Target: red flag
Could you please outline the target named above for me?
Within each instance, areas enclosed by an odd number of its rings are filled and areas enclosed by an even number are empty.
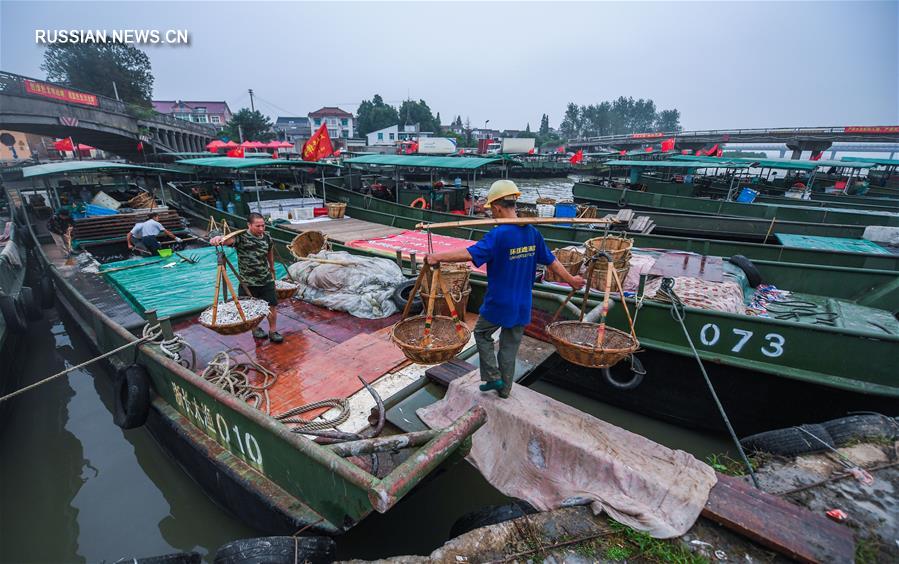
[[[532,155],[535,154],[535,148],[532,148],[528,150],[528,155]]]
[[[816,161],[820,160],[824,152],[825,151],[813,151],[810,157],[811,162],[812,161]]]
[[[142,153],[144,150],[144,146],[142,141],[140,141],[137,145],[137,151]]]
[[[649,153],[654,151],[652,150],[654,150],[652,146],[648,146],[645,148],[645,152]]]
[[[625,156],[627,152],[627,151],[623,149],[619,151],[619,153],[621,156]]]
[[[228,151],[226,154],[227,157],[240,158],[245,158],[244,151],[244,147],[238,147]]]
[[[273,150],[272,157],[270,158],[274,159],[278,159],[279,157],[278,151],[276,149],[274,152]]]
[[[54,148],[58,151],[74,151],[74,144],[72,139],[73,138],[70,137],[54,142]]]
[[[325,157],[332,155],[333,151],[333,147],[328,132],[326,124],[322,124],[318,131],[312,135],[303,147],[302,158],[304,161],[315,162]]]
[[[706,151],[705,152],[706,155],[716,157],[720,157],[722,152],[719,148],[719,144],[715,144],[715,145]]]
[[[681,154],[684,155],[689,155],[691,151],[688,149],[683,149],[682,151],[681,149]]]
[[[578,164],[582,162],[583,160],[583,151],[584,150],[580,149],[570,158],[570,163],[573,164]]]
[[[556,151],[558,153],[564,153],[565,151],[564,146],[559,146]]]
[[[340,149],[336,149],[338,150],[334,151],[333,156],[336,157],[340,155],[342,150]]]
[[[459,149],[459,153],[457,153],[461,156],[465,154],[465,153],[464,149]]]
[[[673,150],[675,146],[675,138],[669,138],[661,143],[661,151],[666,152]]]

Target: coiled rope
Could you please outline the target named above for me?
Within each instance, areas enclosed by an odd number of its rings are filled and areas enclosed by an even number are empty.
[[[310,403],[290,410],[276,417],[280,421],[285,424],[296,425],[291,430],[296,433],[302,433],[312,431],[318,431],[335,428],[349,419],[350,413],[348,400],[344,398],[332,398]],[[336,408],[341,410],[334,419],[311,420],[302,419],[294,416],[323,407]]]
[[[176,333],[172,339],[164,339],[160,324],[151,325],[148,323],[143,327],[142,334],[143,339],[157,344],[162,353],[177,363],[190,370],[196,366],[196,351],[180,334]],[[182,357],[181,353],[184,349],[188,349],[192,355],[189,361]]]

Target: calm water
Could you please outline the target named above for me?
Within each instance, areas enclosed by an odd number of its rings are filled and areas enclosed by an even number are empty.
[[[78,372],[12,400],[8,416],[0,432],[0,562],[110,562],[122,557],[145,556],[192,550],[208,555],[224,542],[259,534],[236,520],[202,494],[189,477],[165,454],[143,428],[124,432],[114,425],[111,414],[111,386],[105,370],[100,365]],[[461,515],[486,505],[501,503],[506,499],[468,465],[460,463],[416,490],[386,515],[374,514],[337,541],[341,557],[371,558],[401,554],[427,554],[446,540],[452,523]],[[29,383],[81,362],[93,355],[75,323],[55,310],[47,310],[44,321],[31,327],[22,380]],[[594,415],[675,448],[685,449],[701,458],[729,447],[724,440],[687,431],[584,398],[549,384],[537,383],[533,388]]]

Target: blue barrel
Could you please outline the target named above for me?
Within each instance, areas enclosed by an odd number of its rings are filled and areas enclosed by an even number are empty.
[[[565,218],[576,217],[577,213],[577,205],[573,203],[556,203],[555,208],[554,217],[561,217]]]
[[[747,203],[752,203],[758,195],[759,193],[758,191],[748,188],[744,187],[741,191],[737,198],[736,202]]]
[[[215,205],[217,210],[222,211],[224,211],[224,205],[222,201],[220,200],[216,200],[216,204]]]

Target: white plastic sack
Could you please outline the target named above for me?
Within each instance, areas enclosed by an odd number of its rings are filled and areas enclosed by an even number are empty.
[[[391,301],[395,288],[407,280],[396,263],[388,259],[358,256],[342,251],[323,251],[309,257],[352,263],[348,266],[308,261],[298,261],[289,267],[289,273],[298,285],[297,297],[305,301],[334,310],[345,311],[356,317],[371,319],[385,318],[397,312],[399,308]]]

